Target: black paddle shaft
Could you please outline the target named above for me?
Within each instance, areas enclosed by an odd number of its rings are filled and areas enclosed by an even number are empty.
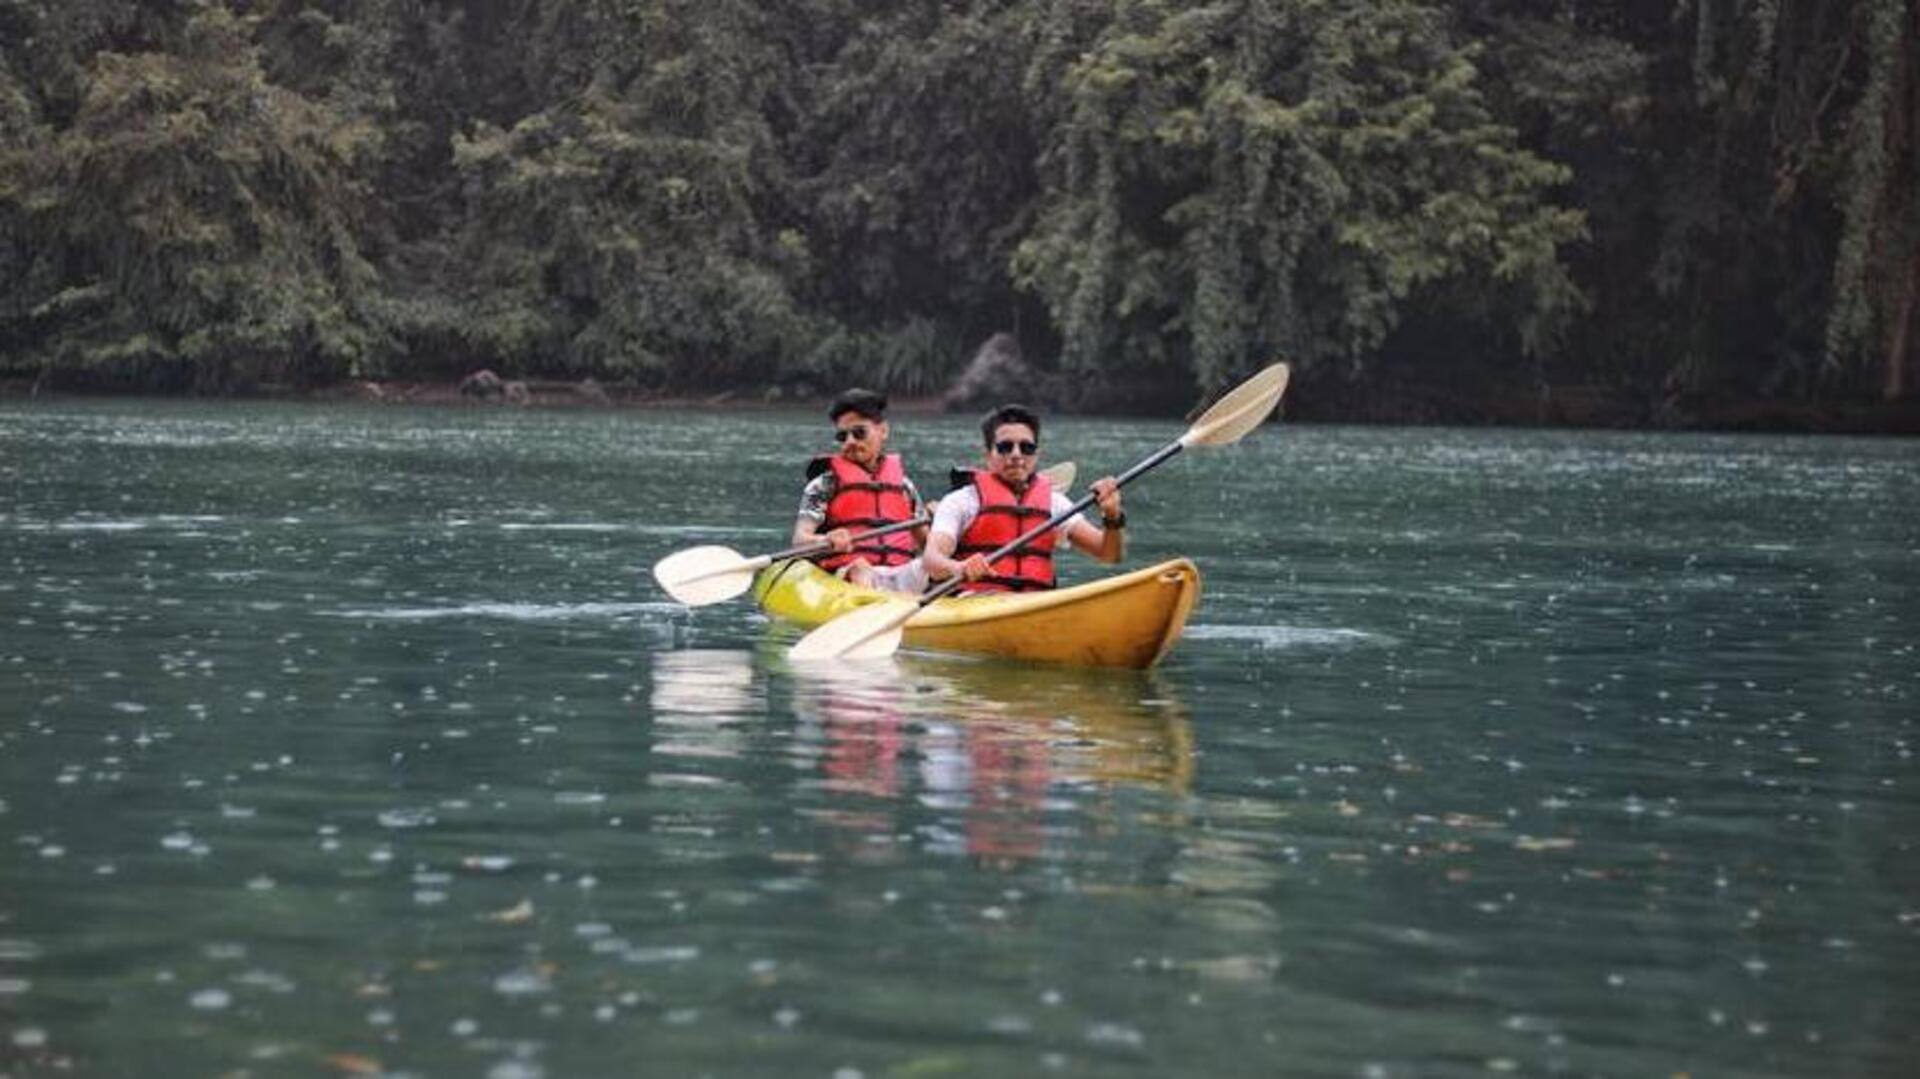
[[[908,520],[897,522],[867,531],[854,534],[851,538],[857,540],[870,539],[929,524],[932,518],[924,514]],[[768,555],[769,561],[779,561],[790,558],[811,556],[830,549],[831,543],[825,540],[817,540],[793,547]]]
[[[1091,506],[1097,499],[1093,493],[1088,493],[1075,502],[1067,509],[1055,514],[986,556],[988,563],[996,561],[1024,547],[1035,539]],[[1185,448],[1183,441],[1175,440],[1116,477],[1116,490],[1179,453]],[[963,574],[957,573],[930,589],[919,598],[918,603],[922,607],[958,588],[964,581]]]

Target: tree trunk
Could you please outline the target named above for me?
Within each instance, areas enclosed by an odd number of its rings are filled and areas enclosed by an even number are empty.
[[[1898,302],[1886,364],[1885,380],[1882,393],[1883,399],[1891,401],[1905,397],[1906,377],[1913,338],[1912,330],[1916,317],[1916,295],[1920,293],[1920,246],[1916,246],[1909,258],[1909,271],[1903,295]]]
[[[1915,181],[1920,178],[1920,72],[1915,71],[1920,65],[1920,6],[1911,7],[1896,54],[1900,57],[1886,128],[1893,216],[1895,227],[1904,219],[1910,237],[1920,226],[1920,205],[1916,205]],[[1904,286],[1895,301],[1882,395],[1888,401],[1904,398],[1915,336],[1916,300],[1920,293],[1920,238],[1909,246]]]

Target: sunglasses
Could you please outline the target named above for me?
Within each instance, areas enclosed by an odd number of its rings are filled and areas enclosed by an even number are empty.
[[[996,452],[1003,456],[1012,454],[1017,447],[1021,455],[1030,457],[1036,454],[1039,447],[1037,441],[1003,439],[994,443],[993,447]]]
[[[844,443],[850,438],[859,441],[864,441],[868,436],[870,428],[864,425],[853,425],[847,428],[836,429],[834,433],[833,438],[836,443]]]

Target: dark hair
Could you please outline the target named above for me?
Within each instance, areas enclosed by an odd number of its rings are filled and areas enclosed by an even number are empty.
[[[984,445],[992,446],[996,429],[1005,424],[1013,423],[1026,425],[1032,430],[1035,440],[1039,439],[1041,431],[1041,423],[1036,413],[1024,406],[1017,404],[1005,404],[996,409],[985,417],[981,425]]]
[[[884,395],[866,389],[854,388],[841,393],[833,402],[828,412],[828,420],[837,422],[839,417],[848,412],[854,412],[867,419],[876,422],[884,422],[888,401]]]

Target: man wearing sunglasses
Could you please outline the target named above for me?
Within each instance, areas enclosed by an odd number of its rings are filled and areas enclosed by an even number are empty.
[[[792,534],[795,546],[824,537],[833,550],[816,561],[824,568],[847,574],[865,566],[898,567],[910,562],[926,534],[925,526],[878,537],[856,538],[857,534],[916,517],[924,511],[921,497],[906,473],[900,456],[885,452],[889,431],[886,419],[887,398],[865,389],[849,389],[834,401],[828,410],[839,452],[812,459],[807,470],[808,479]]]
[[[980,425],[985,444],[985,469],[973,472],[973,482],[946,495],[939,503],[921,560],[931,580],[943,580],[957,573],[966,578],[960,592],[1024,591],[1054,588],[1053,552],[1063,541],[1104,563],[1118,563],[1124,555],[1126,523],[1117,482],[1106,476],[1090,485],[1102,515],[1101,526],[1075,515],[1015,553],[989,563],[986,556],[1049,517],[1070,509],[1073,499],[1050,488],[1045,477],[1038,474],[1040,419],[1024,406],[1008,404],[990,413]]]

